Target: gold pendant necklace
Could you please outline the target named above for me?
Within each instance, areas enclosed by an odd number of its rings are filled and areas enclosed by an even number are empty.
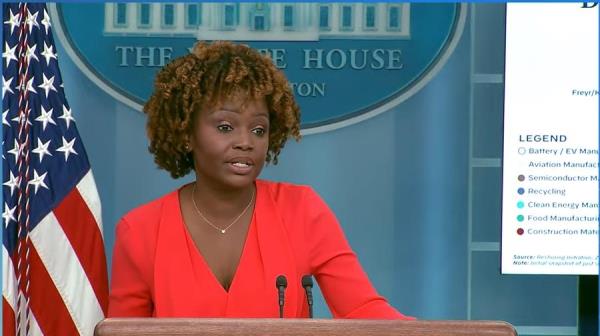
[[[225,234],[227,230],[235,224],[247,211],[252,203],[254,199],[255,192],[253,190],[252,196],[249,202],[242,212],[226,227],[225,228],[221,228],[212,223],[209,219],[207,219],[199,209],[196,203],[195,198],[196,183],[194,183],[193,187],[192,196],[191,196],[194,207],[199,216],[207,223],[222,234]]]

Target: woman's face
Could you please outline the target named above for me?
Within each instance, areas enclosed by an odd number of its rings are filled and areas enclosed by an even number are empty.
[[[193,153],[197,178],[216,187],[227,189],[243,188],[251,185],[261,172],[266,158],[269,142],[269,112],[264,98],[254,100],[242,95],[235,95],[214,106],[207,106],[198,113],[195,119],[193,132],[190,144]]]

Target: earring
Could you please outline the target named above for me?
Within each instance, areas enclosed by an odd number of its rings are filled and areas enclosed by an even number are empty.
[[[190,152],[192,151],[191,148],[190,144],[188,143],[186,143],[185,146],[185,150],[186,152]]]

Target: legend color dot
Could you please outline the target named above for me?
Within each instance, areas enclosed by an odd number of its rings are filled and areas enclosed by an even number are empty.
[[[522,201],[518,201],[517,203],[517,207],[521,209],[522,208],[524,207],[524,202]]]
[[[517,218],[518,221],[521,222],[524,220],[524,216],[522,215],[518,215]]]

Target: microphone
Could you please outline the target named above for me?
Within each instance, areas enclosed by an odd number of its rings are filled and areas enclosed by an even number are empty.
[[[279,305],[279,318],[283,318],[284,297],[284,293],[287,286],[287,280],[285,276],[283,275],[279,275],[276,279],[276,286],[278,290],[278,295],[279,301],[278,299]]]
[[[301,280],[302,284],[303,287],[305,291],[308,304],[309,314],[309,318],[313,318],[313,300],[312,291],[313,283],[312,276],[310,275],[304,275]]]

